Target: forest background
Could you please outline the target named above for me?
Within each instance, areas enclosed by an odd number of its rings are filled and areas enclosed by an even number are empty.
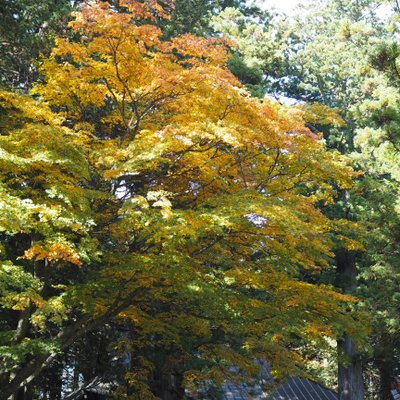
[[[225,379],[251,382],[259,376],[256,360],[267,359],[277,383],[291,374],[309,376],[338,391],[342,399],[387,399],[393,378],[399,374],[400,242],[399,164],[400,134],[399,3],[387,0],[318,0],[285,15],[267,7],[235,0],[117,1],[107,2],[0,0],[0,260],[0,399],[77,399],[85,388],[101,385],[110,391],[110,398],[147,399],[218,398],[220,385]]]

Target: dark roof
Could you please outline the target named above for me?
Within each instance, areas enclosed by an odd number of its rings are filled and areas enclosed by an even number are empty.
[[[275,400],[338,400],[338,396],[337,393],[325,388],[313,381],[297,377],[291,377],[286,383],[280,386],[274,391],[273,398]],[[264,392],[260,385],[251,386],[235,384],[229,382],[222,385],[223,397],[224,400],[265,400],[270,399],[267,392]]]
[[[391,393],[393,400],[400,400],[400,391],[399,393],[398,389],[394,389],[390,391],[392,392]]]
[[[323,387],[317,383],[312,381],[308,379],[304,379],[297,377],[290,377],[287,383],[278,388],[274,394],[274,400],[338,400],[338,394],[328,389]]]
[[[269,372],[269,368],[266,362],[262,367],[262,383],[251,386],[244,384],[238,384],[230,382],[226,382],[222,385],[223,399],[226,400],[265,400],[273,398],[273,400],[338,400],[338,394],[308,379],[296,377],[290,377],[287,382],[274,389],[273,393],[273,397],[269,397],[267,392],[261,386],[273,382],[272,378]],[[394,400],[400,400],[400,396]]]

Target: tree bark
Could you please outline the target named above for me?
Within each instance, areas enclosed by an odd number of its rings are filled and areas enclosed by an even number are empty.
[[[393,364],[394,364],[393,360],[389,359],[379,364],[379,379],[380,383],[379,398],[382,400],[386,400],[391,398],[391,394],[390,392],[391,386],[393,382],[393,372],[394,368]]]
[[[362,365],[361,356],[356,347],[354,340],[349,335],[344,335],[342,339],[338,341],[338,378],[339,400],[364,400],[365,393],[362,370]],[[337,276],[336,286],[342,288],[345,293],[352,294],[355,292],[357,285],[357,270],[356,266],[355,253],[341,248],[336,254]]]
[[[364,386],[362,372],[362,366],[360,354],[358,352],[355,344],[352,338],[346,335],[343,339],[338,342],[339,359],[345,358],[345,362],[341,361],[340,360],[338,370],[339,396],[339,400],[363,400],[365,395],[364,390]]]

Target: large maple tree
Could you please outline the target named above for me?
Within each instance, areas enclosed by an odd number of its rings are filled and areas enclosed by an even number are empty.
[[[235,365],[250,376],[258,374],[253,360],[267,357],[277,377],[297,370],[306,342],[308,349],[329,345],[329,340],[345,330],[357,337],[358,322],[341,306],[352,298],[334,292],[330,287],[302,282],[301,274],[314,274],[327,266],[332,253],[332,237],[346,222],[329,220],[316,205],[332,200],[334,186],[350,187],[352,173],[339,153],[327,152],[319,137],[304,127],[306,111],[251,97],[227,68],[228,53],[222,40],[199,38],[189,34],[165,40],[154,22],[166,16],[161,2],[121,1],[118,10],[101,1],[86,3],[72,21],[73,39],[58,39],[51,56],[42,63],[44,82],[33,89],[39,101],[6,92],[0,93],[1,204],[1,313],[0,359],[1,399],[5,399],[38,377],[54,358],[81,337],[116,318],[128,324],[135,333],[136,348],[162,349],[173,356],[175,366],[185,363],[186,386],[208,379],[218,382],[231,374]],[[131,370],[126,377],[139,399],[150,395],[149,388]],[[133,370],[147,367],[142,356]],[[357,245],[349,239],[340,238],[349,247]]]

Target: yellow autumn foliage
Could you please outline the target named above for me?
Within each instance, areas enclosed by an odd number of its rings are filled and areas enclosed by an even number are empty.
[[[208,363],[209,368],[187,371],[187,384],[209,379],[219,382],[232,374],[230,367],[239,366],[249,377],[257,373],[253,360],[268,358],[277,377],[294,371],[303,360],[296,346],[299,340],[311,342],[311,337],[333,337],[361,323],[342,306],[355,299],[335,292],[332,288],[302,281],[303,272],[317,273],[328,266],[333,250],[332,236],[340,231],[340,223],[330,220],[317,206],[332,201],[335,187],[348,188],[352,183],[353,172],[340,154],[327,151],[319,137],[305,127],[305,122],[322,110],[292,110],[270,101],[252,98],[227,68],[228,52],[223,42],[186,35],[167,40],[151,21],[165,13],[157,1],[142,2],[123,0],[128,11],[120,13],[103,1],[85,3],[71,24],[75,39],[59,38],[50,57],[41,63],[44,82],[33,88],[40,104],[28,97],[1,92],[0,139],[1,164],[0,201],[5,204],[0,229],[10,236],[25,233],[30,242],[18,256],[28,286],[38,292],[50,282],[56,292],[43,300],[42,311],[32,315],[31,324],[46,333],[73,323],[68,316],[81,315],[87,325],[117,317],[129,323],[135,337],[130,345],[133,349],[167,349],[174,354],[174,363],[193,361]],[[140,393],[148,393],[145,383],[147,370],[138,369],[127,376]],[[24,296],[9,307],[20,310],[27,308]],[[31,270],[38,270],[33,283],[28,278]],[[354,249],[357,242],[343,238]]]

